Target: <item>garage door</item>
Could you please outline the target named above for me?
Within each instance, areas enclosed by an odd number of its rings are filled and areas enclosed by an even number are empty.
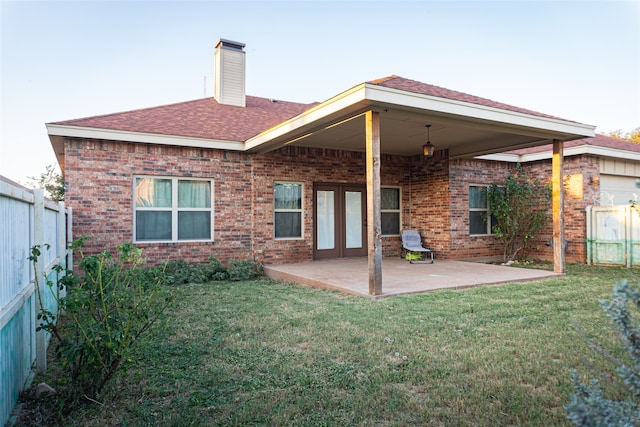
[[[629,204],[629,200],[638,200],[640,203],[640,179],[635,177],[620,176],[614,175],[601,174],[600,179],[600,206],[621,205]]]

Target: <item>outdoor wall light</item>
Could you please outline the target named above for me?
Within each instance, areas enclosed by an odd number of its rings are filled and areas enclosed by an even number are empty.
[[[427,123],[426,127],[428,132],[428,138],[427,143],[423,145],[423,155],[426,157],[433,157],[434,151],[435,151],[435,147],[430,141],[430,129],[431,125]]]

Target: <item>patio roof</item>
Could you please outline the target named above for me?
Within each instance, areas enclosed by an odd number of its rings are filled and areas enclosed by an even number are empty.
[[[395,76],[361,84],[317,105],[294,117],[246,141],[245,149],[252,152],[266,152],[288,145],[358,151],[364,151],[365,111],[377,111],[380,115],[380,152],[386,154],[415,155],[422,153],[422,146],[426,141],[426,124],[430,124],[431,140],[437,149],[448,149],[450,158],[475,156],[548,144],[554,140],[565,141],[595,136],[595,127],[543,114]]]
[[[549,271],[479,263],[447,260],[436,260],[434,264],[413,264],[397,258],[384,258],[382,263],[384,275],[384,286],[382,295],[370,295],[369,290],[367,258],[353,258],[336,260],[280,265],[268,265],[264,267],[265,274],[272,279],[301,284],[321,289],[335,290],[353,295],[370,297],[375,299],[393,296],[420,293],[444,289],[460,289],[482,285],[539,280],[556,277],[560,275]]]

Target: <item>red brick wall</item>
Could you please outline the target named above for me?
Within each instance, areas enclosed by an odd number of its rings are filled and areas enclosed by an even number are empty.
[[[471,159],[453,159],[450,165],[451,188],[450,203],[452,207],[451,244],[455,251],[455,257],[459,259],[494,257],[503,257],[503,245],[492,235],[470,235],[469,212],[469,186],[474,185],[486,185],[503,182],[506,175],[512,171],[515,165],[509,163]]]
[[[564,157],[563,171],[564,179],[564,223],[565,239],[569,242],[565,260],[570,263],[586,263],[586,207],[598,204],[600,190],[599,185],[599,159],[591,155]],[[550,220],[534,243],[533,249],[529,255],[534,259],[551,261],[553,257],[553,249],[545,245],[553,239],[553,224]],[[524,164],[523,167],[529,176],[536,178],[545,183],[551,183],[551,160],[543,160]],[[551,215],[551,207],[548,214]]]
[[[251,154],[207,149],[75,139],[65,144],[66,203],[73,208],[75,237],[90,236],[84,253],[89,254],[107,250],[114,251],[116,246],[133,239],[133,176],[144,175],[208,178],[214,180],[215,242],[163,243],[139,243],[151,265],[171,259],[182,258],[191,262],[204,262],[210,254],[223,261],[251,258],[263,263],[283,263],[309,261],[313,259],[313,182],[366,185],[365,153],[295,147],[288,147],[266,154]],[[381,185],[401,186],[402,202],[402,229],[418,229],[426,246],[435,249],[437,258],[461,259],[502,255],[502,247],[493,236],[469,236],[468,197],[470,184],[489,184],[502,181],[514,165],[500,162],[461,159],[449,160],[447,151],[438,151],[432,159],[383,155],[381,159]],[[294,181],[304,183],[304,238],[300,240],[273,240],[273,186],[275,181]],[[565,208],[567,239],[584,242],[584,206],[598,196],[599,188],[587,185],[589,178],[598,175],[597,158],[582,156],[565,160],[565,173],[572,178],[564,186],[574,188],[579,180],[590,190],[579,197],[567,193]],[[400,237],[386,235],[383,239],[383,256],[399,256]],[[525,165],[532,174],[550,179],[550,161]],[[551,251],[542,244],[550,239],[547,229],[539,242],[538,252]],[[572,244],[578,258],[584,260],[584,249]]]
[[[425,247],[435,250],[435,257],[442,259],[449,258],[451,249],[450,226],[451,214],[449,202],[450,196],[448,152],[442,150],[434,152],[434,157],[428,159],[421,156],[412,157],[410,195],[408,219],[404,221],[404,227],[410,229],[417,229],[421,235]]]
[[[254,156],[252,160],[252,173],[254,182],[263,184],[254,186],[254,250],[258,259],[268,263],[282,263],[308,261],[313,260],[313,183],[353,184],[366,185],[365,153],[333,150],[314,149],[302,147],[287,147],[270,153]],[[304,194],[303,208],[304,218],[304,240],[273,240],[273,184],[277,181],[303,182]],[[407,207],[409,195],[404,189],[407,185],[409,176],[408,159],[397,156],[381,156],[381,185],[402,186],[403,207]],[[386,236],[383,240],[383,256],[397,256],[399,251],[400,238]],[[408,217],[405,211],[402,218]]]
[[[182,258],[191,262],[204,262],[210,254],[222,260],[246,258],[251,253],[251,202],[250,161],[245,154],[213,150],[156,145],[75,139],[65,142],[65,176],[67,191],[65,198],[67,205],[73,208],[74,237],[88,236],[84,254],[93,254],[108,250],[114,253],[116,246],[133,240],[133,175],[182,176],[214,179],[215,211],[215,242],[161,243],[141,243],[135,245],[143,249],[143,256],[153,265],[172,259]]]
[[[132,202],[133,176],[145,175],[209,178],[214,180],[215,242],[157,243],[138,243],[149,263],[158,264],[170,259],[182,258],[191,262],[204,262],[210,254],[221,260],[254,258],[257,262],[278,263],[309,261],[313,256],[313,182],[366,184],[364,153],[289,147],[267,154],[255,155],[206,149],[74,139],[66,142],[65,151],[66,203],[73,208],[75,237],[89,236],[84,253],[93,254],[106,250],[114,252],[117,246],[133,239],[133,207]],[[273,240],[273,185],[275,181],[295,181],[304,183],[304,240]],[[408,180],[407,158],[395,156],[382,156],[382,184],[406,187]],[[398,254],[399,238],[385,238],[384,255]],[[403,206],[407,207],[409,194],[403,191]]]

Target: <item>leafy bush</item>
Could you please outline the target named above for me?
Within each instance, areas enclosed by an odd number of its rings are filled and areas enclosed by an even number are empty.
[[[549,186],[543,185],[537,181],[529,178],[518,163],[515,171],[507,175],[503,184],[493,184],[487,188],[487,195],[489,203],[488,216],[492,217],[492,230],[498,239],[504,244],[503,257],[504,262],[514,260],[519,252],[526,249],[532,240],[536,238],[542,228],[548,220],[547,208],[551,199],[551,190]]]
[[[236,260],[231,259],[229,263],[228,272],[228,279],[232,281],[238,281],[249,280],[258,276],[259,274],[256,263],[250,260]]]
[[[63,326],[56,321],[58,315],[43,309],[38,316],[42,321],[41,328],[50,332],[57,340],[56,351],[69,371],[72,387],[90,399],[95,398],[106,384],[133,354],[135,347],[149,335],[149,328],[160,319],[162,313],[173,301],[172,294],[162,287],[162,277],[152,276],[144,267],[144,260],[141,255],[142,251],[129,243],[117,248],[118,258],[114,261],[110,252],[85,257],[80,250],[81,259],[79,268],[85,274],[77,275],[67,270],[57,284],[60,288],[67,287],[67,296],[57,300],[59,309],[70,321]],[[34,246],[30,259],[36,264],[40,255],[40,247]],[[72,245],[72,249],[81,249],[82,239]],[[51,281],[47,280],[47,287],[56,286]],[[37,282],[38,298],[42,299]],[[63,271],[59,265],[56,270]]]
[[[159,277],[164,277],[164,281],[168,284],[177,285],[191,283],[204,283],[212,281],[219,281],[230,280],[235,281],[248,280],[256,277],[259,273],[256,263],[250,260],[240,260],[242,261],[230,260],[228,269],[218,259],[213,256],[209,256],[208,262],[200,264],[189,264],[184,259],[172,260],[167,262],[164,268],[160,269],[155,269],[155,274]]]
[[[616,363],[618,375],[623,381],[629,391],[629,398],[625,401],[614,401],[606,399],[599,387],[597,380],[592,380],[590,385],[583,384],[575,371],[570,372],[576,393],[571,396],[571,401],[565,408],[568,419],[576,426],[629,426],[640,425],[640,330],[638,313],[632,314],[630,308],[635,307],[637,312],[640,308],[640,283],[632,284],[625,280],[617,283],[614,289],[611,301],[601,301],[601,307],[616,326],[623,345],[630,358],[630,363],[626,363],[615,358],[597,346],[593,345],[599,352]]]

